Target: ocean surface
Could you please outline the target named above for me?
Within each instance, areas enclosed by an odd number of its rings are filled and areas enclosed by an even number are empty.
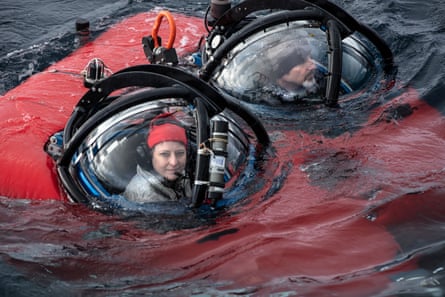
[[[239,188],[252,196],[210,226],[173,231],[155,232],[141,221],[125,220],[97,213],[82,206],[58,201],[36,201],[0,197],[0,296],[360,296],[445,296],[445,6],[442,0],[347,0],[334,2],[381,35],[393,51],[398,70],[394,87],[386,92],[364,95],[357,100],[346,101],[332,119],[330,111],[318,111],[264,115],[278,158],[265,164],[259,181]],[[204,1],[156,1],[64,0],[22,1],[2,0],[0,14],[0,96],[69,54],[75,49],[75,20],[81,17],[90,20],[93,38],[122,19],[144,11],[161,8],[203,18],[208,3]],[[293,145],[281,132],[295,130]],[[299,185],[309,175],[313,190]],[[294,166],[303,154],[305,160],[302,166]],[[305,138],[300,130],[314,137]],[[377,171],[380,165],[387,170]]]

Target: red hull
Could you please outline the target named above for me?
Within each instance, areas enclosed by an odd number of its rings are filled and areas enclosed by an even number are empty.
[[[310,286],[325,287],[327,292],[335,292],[342,296],[363,296],[380,291],[392,269],[374,276],[370,283],[361,274],[366,276],[372,270],[389,263],[403,250],[384,227],[415,216],[423,198],[440,210],[445,210],[442,200],[445,160],[445,123],[440,113],[422,101],[414,90],[409,91],[374,112],[358,132],[328,139],[318,135],[310,135],[297,131],[273,131],[273,146],[279,150],[274,167],[265,173],[266,185],[252,196],[248,207],[239,211],[240,215],[223,216],[218,225],[209,229],[212,234],[225,231],[226,235],[210,237],[208,228],[178,235],[173,232],[168,236],[150,233],[150,242],[160,244],[162,248],[147,248],[146,244],[134,245],[128,250],[128,241],[140,234],[128,234],[122,238],[108,239],[104,248],[112,249],[121,245],[120,253],[113,255],[113,261],[131,267],[131,275],[152,273],[157,276],[156,283],[167,284],[190,280],[230,281],[227,287],[237,288],[265,284],[273,292],[274,280],[284,279],[290,287],[310,292]],[[64,199],[58,186],[52,162],[43,150],[43,146],[50,135],[63,128],[75,104],[86,91],[79,73],[91,58],[99,57],[114,71],[133,65],[147,63],[141,44],[141,38],[150,32],[156,15],[152,12],[135,16],[115,26],[94,41],[77,50],[71,55],[7,93],[0,99],[0,152],[0,195],[15,198],[42,199]],[[201,19],[175,15],[178,32],[175,46],[179,55],[195,50],[199,39],[205,31]],[[404,213],[397,215],[397,206],[401,199],[382,209],[376,208],[376,219],[372,221],[363,218],[369,214],[366,210],[394,197],[403,198],[418,191],[430,191],[430,195],[405,200]],[[415,111],[401,122],[380,120],[385,107],[408,102]],[[326,165],[333,161],[332,175],[314,182],[304,168],[322,162]],[[279,190],[266,201],[262,201],[279,171],[287,166],[291,167],[287,180]],[[109,261],[105,253],[91,259],[90,275],[100,275],[109,273],[110,266],[96,264]],[[59,268],[74,275],[78,272],[77,264]],[[113,277],[128,275],[128,271],[119,267],[119,271],[113,271]],[[55,233],[54,242],[58,241],[60,235]],[[391,267],[399,270],[403,267]]]
[[[83,85],[83,79],[79,74],[92,58],[101,58],[113,72],[131,66],[148,63],[143,50],[141,41],[143,36],[150,35],[157,15],[157,11],[139,14],[115,25],[96,39],[76,50],[71,55],[51,66],[46,70],[31,77],[25,82],[0,98],[0,129],[1,133],[0,138],[0,195],[12,198],[43,199],[65,199],[58,186],[52,163],[43,149],[44,144],[53,133],[63,128],[75,105],[87,90]],[[205,31],[202,19],[177,14],[173,14],[177,28],[176,38],[174,46],[177,50],[179,56],[189,52],[197,51],[199,40]],[[159,29],[159,36],[166,40],[170,31],[165,22]]]

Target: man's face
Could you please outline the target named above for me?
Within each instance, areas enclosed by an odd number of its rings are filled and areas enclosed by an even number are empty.
[[[314,75],[316,67],[315,63],[314,62],[311,58],[307,58],[305,62],[302,64],[297,65],[292,68],[287,74],[283,75],[282,79],[287,82],[290,83],[297,85],[303,86],[309,82],[313,82],[314,80]]]

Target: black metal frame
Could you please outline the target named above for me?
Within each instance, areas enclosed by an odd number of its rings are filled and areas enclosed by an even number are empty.
[[[128,68],[116,73],[108,78],[93,86],[80,100],[75,109],[64,130],[64,149],[63,154],[57,163],[57,171],[62,184],[70,199],[76,202],[88,204],[95,197],[89,197],[87,193],[79,189],[79,183],[70,171],[70,165],[79,146],[88,134],[107,118],[130,107],[143,103],[166,98],[182,98],[194,105],[200,113],[197,125],[197,144],[201,143],[208,139],[209,131],[209,119],[227,108],[245,119],[248,124],[252,123],[251,129],[256,135],[259,143],[267,147],[270,142],[268,134],[259,120],[248,110],[241,107],[236,103],[226,99],[213,87],[191,74],[176,68],[160,65],[142,65]],[[155,87],[145,90],[116,97],[117,96],[108,96],[115,91],[126,87]],[[196,185],[193,196],[193,206],[198,207],[203,201],[205,192],[202,186]],[[196,161],[196,170],[198,174],[206,172],[207,164],[201,164],[202,160],[197,156]],[[198,178],[205,178],[201,174]]]

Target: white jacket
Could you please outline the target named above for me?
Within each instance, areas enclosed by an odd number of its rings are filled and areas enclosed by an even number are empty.
[[[185,178],[178,178],[178,180],[175,184],[175,188],[169,187],[162,182],[162,177],[151,172],[144,170],[138,165],[136,174],[130,181],[122,195],[130,201],[141,203],[151,202],[172,201],[178,200],[182,198],[191,198],[191,189],[190,180]]]

